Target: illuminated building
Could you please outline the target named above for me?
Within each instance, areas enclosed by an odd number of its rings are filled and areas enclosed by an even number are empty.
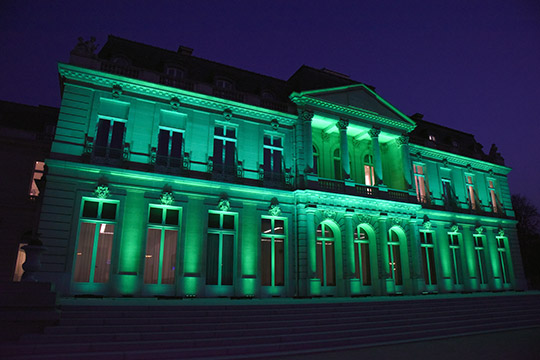
[[[47,164],[49,169],[40,225],[41,237],[46,247],[40,279],[54,282],[60,295],[86,294],[148,296],[246,297],[347,296],[523,289],[525,285],[506,175],[510,171],[494,148],[486,156],[473,136],[424,121],[418,113],[409,118],[378,95],[374,88],[332,71],[303,66],[286,81],[223,65],[193,56],[191,49],[180,46],[177,53],[111,36],[97,56],[92,41],[80,42],[72,52],[70,64],[59,64],[62,98],[57,130]]]

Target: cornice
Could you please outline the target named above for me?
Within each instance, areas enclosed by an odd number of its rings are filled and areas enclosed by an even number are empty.
[[[168,102],[175,96],[183,104],[210,109],[220,113],[227,109],[231,110],[235,116],[240,116],[268,121],[269,122],[275,119],[282,125],[292,126],[296,124],[297,120],[297,116],[290,114],[286,117],[283,113],[251,105],[219,98],[208,95],[172,87],[138,79],[133,79],[122,76],[91,69],[83,68],[69,64],[59,63],[58,68],[59,74],[69,80],[77,81],[107,88],[111,88],[115,85],[119,85],[124,93],[128,92],[158,98]]]
[[[511,171],[511,168],[504,166],[456,154],[426,147],[415,144],[409,144],[409,146],[411,157],[419,153],[423,157],[439,161],[447,160],[449,164],[458,165],[464,167],[471,165],[474,169],[489,172],[487,171],[492,170],[496,173],[506,175]]]

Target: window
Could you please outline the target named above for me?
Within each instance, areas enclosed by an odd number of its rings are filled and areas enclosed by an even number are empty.
[[[396,285],[402,285],[403,281],[402,280],[401,257],[400,252],[400,247],[399,236],[395,230],[390,230],[389,233],[388,249],[389,269],[389,274],[390,278],[394,280]]]
[[[452,185],[450,180],[448,179],[443,178],[442,180],[441,178],[442,186],[442,194],[445,204],[450,204],[450,203],[454,197]]]
[[[156,157],[156,164],[169,167],[182,167],[183,143],[183,134],[181,131],[164,128],[160,128],[158,138],[158,145]]]
[[[466,176],[466,180],[467,194],[469,203],[472,210],[476,210],[478,209],[478,205],[476,193],[474,187],[473,178],[470,174]]]
[[[502,280],[504,284],[506,284],[510,282],[509,266],[508,261],[506,248],[505,244],[507,240],[505,237],[498,237],[496,238],[497,244],[497,248],[498,252],[501,271]]]
[[[377,185],[375,183],[375,179],[373,161],[373,156],[369,154],[364,155],[364,165],[365,181],[365,185],[373,186]]]
[[[416,188],[417,198],[420,203],[427,203],[429,199],[428,194],[427,184],[425,176],[425,170],[423,165],[413,164],[414,175]]]
[[[354,232],[354,245],[355,267],[355,279],[361,279],[363,285],[371,285],[370,255],[369,248],[369,240],[367,232],[359,225]]]
[[[125,122],[116,120],[100,119],[98,123],[98,127],[97,132],[94,149],[94,153],[96,156],[105,157],[113,159],[121,159],[123,154],[125,127]]]
[[[208,217],[207,257],[206,262],[206,285],[233,285],[234,244],[236,234],[235,231],[235,214],[219,212],[209,212]]]
[[[147,241],[145,255],[144,284],[174,284],[176,269],[176,261],[179,219],[180,210],[177,208],[173,208],[161,206],[152,206],[149,208]]]
[[[490,204],[494,213],[502,213],[502,206],[496,191],[495,186],[495,180],[490,179],[489,181],[488,179],[488,188],[490,200]]]
[[[340,149],[338,148],[334,150],[333,157],[334,175],[334,179],[338,180],[342,180],[343,178],[342,174],[343,172],[342,168],[341,163]]]
[[[319,162],[319,153],[317,147],[313,146],[313,173],[315,174],[319,174],[320,165]]]
[[[81,218],[77,248],[76,253],[74,277],[74,282],[106,283],[109,279],[111,261],[112,245],[113,243],[118,204],[117,202],[89,199],[83,199]]]
[[[29,194],[31,198],[35,198],[39,196],[40,192],[39,188],[37,184],[42,178],[44,174],[44,162],[40,161],[36,161],[34,164],[34,169]]]
[[[322,223],[317,227],[316,254],[316,262],[317,276],[320,278],[322,286],[336,286],[335,263],[335,244],[334,233],[329,225]]]
[[[217,125],[216,123],[214,134],[214,145],[213,154],[214,172],[221,173],[234,174],[236,171],[235,164],[236,166],[236,128],[229,125]]]
[[[167,67],[166,70],[167,77],[168,76],[175,79],[183,79],[184,77],[184,72],[182,69],[174,67]]]
[[[266,286],[284,286],[284,265],[285,255],[284,257],[286,236],[285,233],[285,220],[273,217],[263,217],[261,221],[261,285]]]
[[[476,271],[480,284],[487,284],[487,273],[485,257],[484,244],[483,246],[484,241],[484,237],[480,235],[473,235],[474,239],[474,243],[475,247],[474,247],[476,255]]]
[[[460,252],[459,237],[458,233],[448,233],[448,239],[449,243],[450,253],[452,264],[452,273],[453,281],[455,285],[459,285],[463,283],[462,276]]]
[[[420,234],[421,246],[422,258],[422,262],[425,284],[428,285],[435,285],[437,284],[435,264],[435,260],[433,238],[433,232],[429,232],[421,231]]]
[[[264,135],[263,148],[264,157],[263,162],[264,175],[265,179],[274,180],[281,180],[282,169],[283,143],[282,137],[274,135]]]
[[[232,90],[233,89],[233,85],[232,82],[229,81],[224,79],[217,79],[215,83],[216,85],[216,87],[228,90]]]

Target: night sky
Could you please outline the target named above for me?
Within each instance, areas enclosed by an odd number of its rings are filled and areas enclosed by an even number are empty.
[[[423,113],[426,120],[474,134],[486,153],[494,142],[513,171],[509,175],[511,193],[527,195],[540,210],[540,0],[366,1],[158,1],[24,1],[2,0],[0,4],[0,99],[34,105],[60,106],[57,62],[67,62],[78,37],[96,36],[98,44],[103,45],[109,34],[176,51],[180,44],[193,48],[196,56],[287,80],[302,64],[318,68],[324,67],[349,75],[353,79],[375,86],[380,95],[406,114]]]

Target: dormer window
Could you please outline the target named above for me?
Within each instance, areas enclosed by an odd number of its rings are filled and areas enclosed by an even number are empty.
[[[131,62],[127,57],[123,56],[114,56],[111,58],[111,62],[117,65],[124,66],[130,66],[131,64]]]
[[[275,100],[275,97],[273,93],[269,91],[266,90],[261,92],[261,97],[266,100]]]
[[[167,67],[166,70],[167,77],[168,76],[175,79],[183,79],[184,77],[184,72],[182,69],[175,67]]]
[[[232,82],[224,79],[217,79],[215,83],[215,86],[222,89],[231,90],[233,89],[233,86]]]

